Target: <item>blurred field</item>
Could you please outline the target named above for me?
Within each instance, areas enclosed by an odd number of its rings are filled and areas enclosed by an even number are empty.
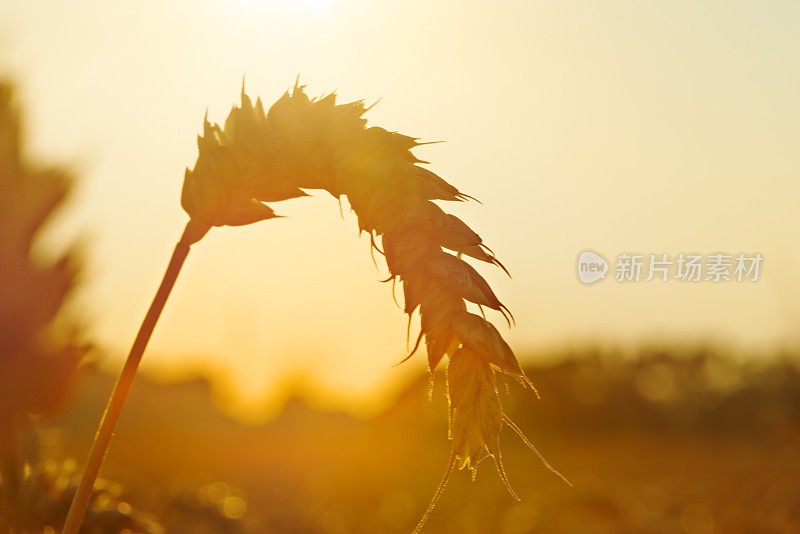
[[[432,533],[685,533],[690,534],[800,532],[800,372],[793,356],[772,357],[768,363],[738,363],[711,350],[670,353],[648,350],[631,359],[592,351],[568,355],[563,363],[526,370],[542,390],[543,401],[512,384],[503,400],[513,417],[545,455],[576,485],[571,489],[548,473],[512,432],[504,431],[501,445],[511,482],[524,501],[517,504],[507,495],[491,465],[483,463],[474,484],[466,473],[456,473],[425,531]],[[299,396],[289,400],[277,420],[258,426],[242,425],[218,413],[211,400],[209,383],[199,380],[165,386],[138,378],[102,475],[121,484],[126,498],[139,509],[157,516],[169,532],[386,533],[408,532],[424,509],[448,458],[443,378],[438,376],[432,400],[428,400],[426,376],[409,385],[386,412],[367,420],[313,409]],[[43,431],[44,450],[61,448],[82,461],[111,384],[111,378],[86,369],[73,408]]]

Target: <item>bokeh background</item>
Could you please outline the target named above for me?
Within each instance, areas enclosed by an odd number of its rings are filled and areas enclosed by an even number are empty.
[[[487,467],[473,485],[464,474],[455,478],[429,528],[435,532],[577,532],[790,532],[800,522],[800,497],[796,488],[798,435],[799,212],[800,64],[800,6],[795,2],[617,2],[284,0],[69,2],[9,0],[0,6],[0,75],[13,80],[24,117],[24,142],[33,161],[59,164],[78,177],[69,203],[36,239],[34,256],[55,257],[78,239],[85,247],[82,275],[63,312],[76,320],[93,347],[64,409],[41,430],[44,450],[60,470],[74,457],[79,468],[108,392],[186,219],[178,203],[184,167],[193,165],[203,114],[220,123],[237,100],[244,76],[248,92],[271,104],[300,77],[310,94],[381,102],[367,114],[371,124],[440,143],[417,149],[430,168],[481,201],[451,207],[480,233],[514,275],[482,271],[517,318],[518,327],[504,333],[544,394],[544,401],[515,391],[503,400],[545,453],[577,486],[563,489],[510,434],[505,440],[509,473],[525,501],[513,504]],[[152,341],[104,474],[121,484],[136,507],[165,518],[174,509],[209,510],[212,532],[403,532],[413,525],[447,460],[446,410],[440,387],[428,402],[423,356],[393,369],[405,353],[405,320],[369,257],[368,240],[357,237],[355,218],[327,198],[303,198],[272,206],[287,218],[234,229],[214,229],[191,254]],[[603,253],[760,252],[765,260],[757,283],[578,283],[575,256],[587,247]]]

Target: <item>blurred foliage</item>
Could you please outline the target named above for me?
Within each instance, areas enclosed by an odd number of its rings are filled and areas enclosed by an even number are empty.
[[[473,483],[467,473],[457,473],[424,531],[432,533],[687,533],[786,533],[800,531],[800,372],[796,355],[755,355],[731,358],[724,352],[700,348],[680,350],[673,347],[668,350],[645,349],[634,356],[590,349],[554,356],[556,363],[525,368],[542,392],[543,400],[518,389],[500,387],[504,403],[548,459],[576,485],[571,489],[545,470],[511,431],[501,433],[511,483],[524,500],[520,504],[510,499],[486,462],[479,464],[487,473]],[[438,377],[430,400],[427,376],[407,385],[385,412],[366,420],[310,406],[301,396],[290,397],[278,418],[263,425],[243,425],[217,411],[205,378],[170,384],[153,383],[143,375],[134,388],[105,470],[130,490],[132,503],[158,516],[168,532],[408,533],[423,511],[448,458],[447,425],[442,376]],[[51,428],[68,450],[83,450],[113,379],[88,369],[81,378],[81,399]],[[218,480],[236,484],[236,491]]]
[[[13,489],[14,504],[13,523],[0,520],[0,532],[37,533],[56,533],[66,515],[79,480],[74,461],[51,458],[44,460],[40,454],[37,432],[32,427],[19,432],[17,443],[19,454],[15,459],[19,473],[17,482]],[[87,534],[124,533],[160,534],[164,531],[149,517],[134,510],[124,498],[121,486],[102,479],[95,484],[94,492],[81,532]]]
[[[32,252],[43,226],[65,199],[70,189],[69,177],[60,170],[35,168],[23,154],[21,121],[13,99],[13,90],[9,84],[0,82],[0,281],[0,425],[0,531],[21,531],[32,516],[32,485],[41,479],[30,475],[38,464],[28,462],[25,444],[30,436],[30,417],[35,414],[52,414],[62,402],[84,349],[71,340],[59,335],[54,324],[67,296],[74,285],[77,270],[74,252],[69,252],[53,261],[43,261]]]
[[[82,354],[82,348],[58,338],[53,323],[74,284],[77,271],[75,251],[71,251],[52,261],[43,261],[31,252],[43,226],[67,197],[70,189],[70,178],[58,169],[36,169],[26,159],[22,149],[22,136],[20,118],[13,100],[13,91],[8,84],[0,82],[0,278],[3,282],[0,286],[0,433],[15,417],[52,412],[62,399],[72,374]]]
[[[53,260],[45,260],[37,253],[36,244],[46,224],[68,196],[72,181],[66,173],[57,169],[39,169],[26,158],[23,149],[22,122],[14,100],[11,84],[0,82],[0,534],[44,533],[55,534],[65,518],[79,479],[75,462],[65,458],[59,449],[50,447],[44,455],[41,451],[36,421],[43,416],[52,418],[64,405],[87,347],[78,342],[76,330],[65,317],[64,304],[76,282],[80,265],[74,247]],[[169,533],[242,532],[237,521],[244,512],[245,501],[238,495],[224,495],[221,502],[205,499],[202,488],[169,500],[172,504],[162,510]],[[143,533],[158,534],[166,531],[152,517],[137,511],[129,504],[120,485],[100,479],[95,485],[91,503],[81,530],[81,534]],[[97,407],[104,406],[105,400],[97,400]],[[85,449],[75,453],[82,457]]]

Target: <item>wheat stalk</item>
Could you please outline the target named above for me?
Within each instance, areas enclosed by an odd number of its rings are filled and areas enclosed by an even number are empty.
[[[260,98],[254,104],[242,89],[241,106],[232,109],[223,127],[204,120],[203,134],[198,137],[199,155],[193,170],[186,169],[181,202],[190,217],[191,236],[176,247],[177,268],[169,269],[112,397],[88,463],[85,480],[95,477],[150,332],[192,242],[199,240],[211,226],[243,225],[277,216],[265,203],[306,196],[305,189],[323,189],[341,201],[345,196],[358,219],[359,231],[369,233],[372,248],[384,256],[393,282],[401,281],[405,299],[404,312],[411,318],[418,308],[422,325],[410,358],[425,339],[431,373],[445,356],[449,356],[448,387],[452,449],[448,469],[415,532],[419,530],[436,503],[454,466],[475,470],[480,459],[492,457],[504,484],[516,499],[503,468],[499,447],[499,435],[505,419],[496,388],[496,374],[508,375],[533,388],[506,342],[490,321],[467,311],[467,302],[498,311],[510,324],[514,319],[483,278],[462,256],[466,256],[505,269],[473,230],[454,215],[445,213],[434,201],[459,201],[471,198],[423,166],[410,150],[422,144],[417,139],[378,127],[367,127],[363,116],[369,108],[361,101],[337,105],[335,93],[311,100],[297,83],[291,93],[287,92],[265,114]],[[77,527],[65,528],[63,534],[74,534]]]

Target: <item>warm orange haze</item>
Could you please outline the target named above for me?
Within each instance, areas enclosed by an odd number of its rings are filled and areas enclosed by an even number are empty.
[[[300,73],[313,96],[337,89],[342,99],[382,100],[368,115],[372,123],[445,144],[420,147],[420,158],[433,161],[432,169],[484,203],[456,206],[456,213],[470,220],[511,270],[514,281],[487,272],[522,326],[508,333],[513,345],[537,351],[587,341],[626,342],[675,334],[764,347],[796,342],[797,304],[792,297],[798,263],[796,239],[799,163],[794,150],[799,116],[795,4],[775,1],[771,7],[620,3],[601,8],[582,3],[508,2],[492,4],[341,1],[318,4],[285,1],[141,2],[121,8],[104,2],[11,2],[2,8],[3,56],[9,73],[19,73],[22,100],[29,104],[31,142],[38,153],[72,162],[83,178],[58,236],[79,234],[91,242],[90,277],[80,296],[98,341],[117,359],[125,350],[184,217],[174,209],[184,168],[194,159],[203,112],[220,122],[234,102],[244,73],[249,91],[273,102]],[[399,375],[388,366],[404,354],[403,323],[368,257],[366,240],[356,241],[353,215],[337,225],[338,207],[317,197],[288,202],[279,209],[289,220],[209,236],[166,311],[146,367],[170,369],[203,361],[226,370],[256,404],[286,374],[307,374],[341,398],[382,390]],[[605,253],[760,252],[766,257],[763,279],[753,286],[655,284],[582,286],[575,281],[574,258],[586,247]]]
[[[362,0],[255,0],[116,3],[13,1],[0,5],[0,305],[0,532],[60,532],[71,503],[83,501],[87,514],[71,511],[66,532],[228,532],[412,532],[450,459],[450,482],[423,532],[683,532],[687,534],[795,531],[800,525],[795,452],[800,434],[799,285],[800,105],[800,7],[793,2],[744,3],[646,2],[369,2]],[[517,426],[576,487],[570,488],[545,468],[516,434]],[[93,435],[110,395],[113,402],[87,460]],[[458,468],[473,467],[488,453],[475,484]],[[120,383],[110,392],[147,311]],[[429,399],[425,369],[439,366]],[[162,289],[147,312],[166,267]]]

